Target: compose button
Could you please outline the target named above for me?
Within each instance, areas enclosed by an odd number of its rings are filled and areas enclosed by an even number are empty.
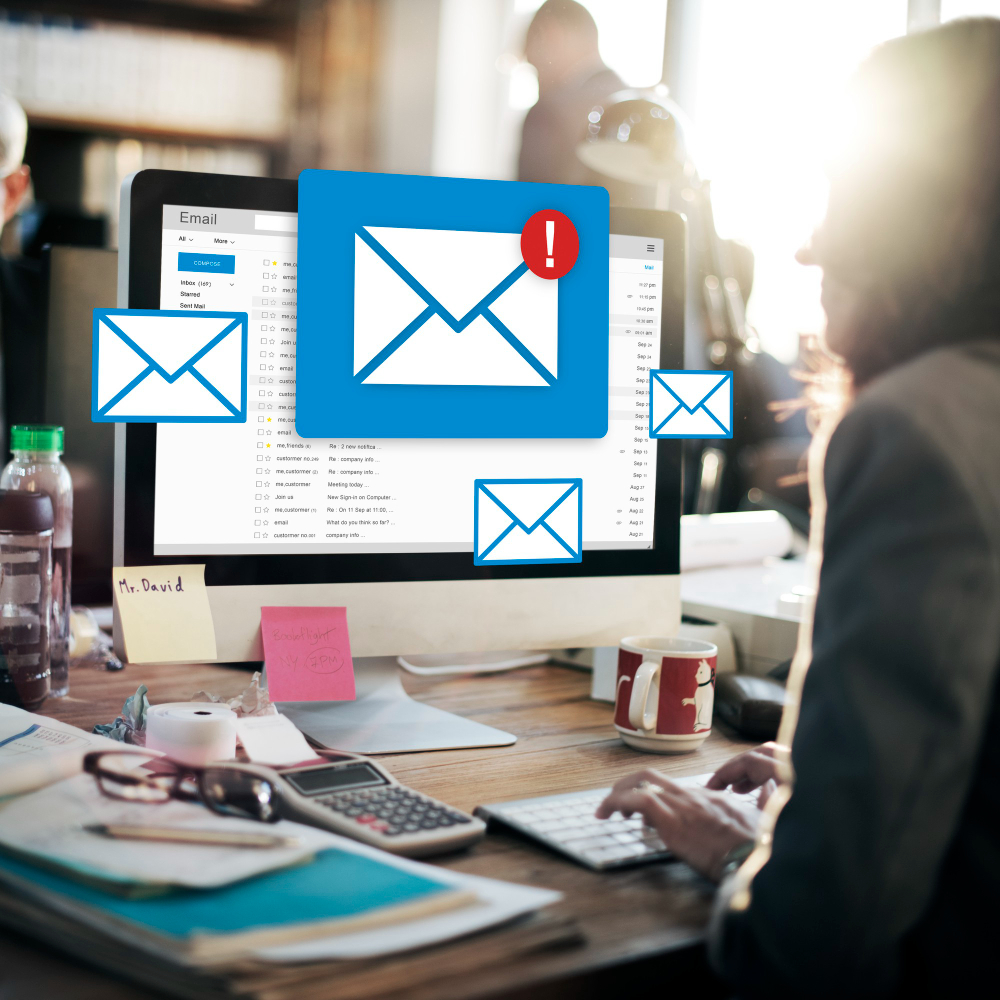
[[[212,272],[226,274],[235,274],[235,255],[219,255],[179,252],[178,257],[178,270],[189,272]]]

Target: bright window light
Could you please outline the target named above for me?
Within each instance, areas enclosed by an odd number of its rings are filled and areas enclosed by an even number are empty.
[[[1000,17],[1000,0],[941,0],[941,22],[965,17],[988,16]]]
[[[711,181],[717,228],[722,236],[740,239],[753,249],[756,260],[754,288],[748,307],[748,320],[757,327],[764,348],[787,363],[797,357],[800,333],[819,333],[823,327],[818,269],[799,266],[793,257],[823,215],[827,190],[824,163],[835,126],[837,104],[852,71],[876,44],[906,32],[906,0],[753,0],[713,0],[699,5],[701,18],[694,103],[687,110],[695,122],[698,168]]]

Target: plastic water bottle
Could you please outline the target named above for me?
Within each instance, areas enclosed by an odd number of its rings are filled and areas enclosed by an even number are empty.
[[[53,506],[48,494],[0,490],[0,702],[31,710],[39,706],[50,692],[50,652],[53,516]]]
[[[51,498],[54,514],[52,570],[52,599],[49,641],[51,668],[51,694],[58,697],[65,696],[69,690],[69,651],[71,596],[71,568],[73,501],[72,481],[68,470],[60,459],[64,443],[63,427],[47,425],[13,425],[11,429],[11,447],[13,457],[0,476],[0,489],[45,493]]]

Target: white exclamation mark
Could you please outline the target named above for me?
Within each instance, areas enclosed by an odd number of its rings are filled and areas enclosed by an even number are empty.
[[[546,237],[547,251],[548,255],[546,261],[546,267],[550,268],[554,267],[553,249],[554,245],[554,231],[555,225],[554,220],[546,220],[545,224],[546,230]]]

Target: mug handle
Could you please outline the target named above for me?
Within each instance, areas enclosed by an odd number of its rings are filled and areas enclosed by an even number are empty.
[[[657,705],[653,705],[651,710],[648,704],[652,684],[661,668],[662,657],[655,660],[645,660],[636,672],[633,683],[629,707],[629,722],[634,729],[649,731],[655,729],[657,718]]]

